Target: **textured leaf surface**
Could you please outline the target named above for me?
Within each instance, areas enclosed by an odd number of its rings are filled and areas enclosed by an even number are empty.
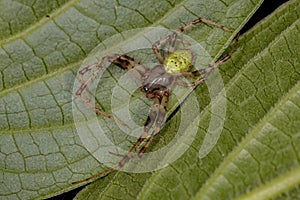
[[[299,93],[300,67],[298,47],[299,49],[299,1],[293,1],[280,8],[271,16],[244,36],[239,42],[239,46],[232,60],[221,68],[226,85],[227,107],[227,116],[224,129],[217,145],[208,156],[200,160],[198,152],[203,140],[210,116],[210,109],[206,108],[201,114],[199,137],[181,159],[174,163],[169,167],[151,174],[140,174],[136,175],[119,173],[109,176],[113,178],[108,185],[107,180],[102,179],[92,184],[79,195],[78,199],[89,197],[89,199],[99,198],[103,199],[120,198],[126,195],[127,198],[152,199],[232,199],[236,198],[243,199],[268,199],[272,198],[285,199],[299,199],[299,193],[298,186],[300,182],[299,175],[299,135],[300,125],[299,121],[300,111],[299,106],[300,98]],[[201,100],[205,94],[204,87],[198,87],[196,91]],[[174,125],[172,120],[165,129],[170,130]],[[192,106],[187,98],[186,105]]]
[[[261,1],[236,0],[229,2],[213,1],[209,3],[194,1],[101,1],[84,0],[80,1],[56,1],[52,4],[47,1],[13,1],[0,1],[0,39],[0,77],[0,197],[4,199],[23,199],[42,198],[67,191],[75,187],[71,182],[82,179],[102,170],[103,166],[87,151],[80,140],[73,121],[72,110],[73,83],[78,69],[91,50],[114,34],[130,29],[160,25],[170,28],[176,28],[200,16],[225,24],[234,30],[239,29],[256,10]],[[222,67],[222,73],[226,85],[227,107],[225,126],[217,145],[207,157],[199,160],[199,150],[208,126],[210,117],[209,95],[204,85],[195,91],[202,110],[198,135],[191,148],[177,161],[168,167],[154,173],[142,174],[129,174],[118,172],[101,179],[90,185],[79,195],[78,199],[114,198],[131,199],[139,198],[144,199],[188,199],[194,197],[201,199],[228,199],[240,196],[250,197],[256,193],[270,190],[267,194],[274,198],[284,191],[286,196],[299,196],[299,192],[292,188],[299,184],[300,178],[296,176],[299,165],[299,97],[299,26],[299,1],[292,1],[259,26],[243,37],[232,61]],[[234,35],[201,24],[187,33],[205,47],[213,57],[218,58]],[[108,80],[96,95],[103,109],[109,112],[111,89],[115,75],[122,71],[112,68],[107,74]],[[177,113],[162,131],[162,137],[155,141],[154,148],[159,148],[169,141],[174,135],[180,117]],[[140,123],[143,123],[151,102],[145,102],[141,110],[137,107],[132,109],[133,115],[141,114]],[[281,190],[271,190],[273,186],[294,174],[294,184],[279,186]],[[123,137],[116,136],[109,120],[103,123],[111,132],[112,137],[118,142],[123,141]],[[187,98],[183,105],[192,110],[192,102]],[[118,49],[117,42],[108,48]],[[15,23],[21,19],[25,23]]]

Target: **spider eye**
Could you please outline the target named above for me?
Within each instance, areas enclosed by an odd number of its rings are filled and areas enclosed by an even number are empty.
[[[149,90],[147,86],[146,85],[142,87],[142,89],[145,93],[146,92]]]

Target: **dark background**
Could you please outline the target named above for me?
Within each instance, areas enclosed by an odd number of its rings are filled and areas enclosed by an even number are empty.
[[[244,27],[243,29],[242,27],[241,33],[243,33],[250,29],[252,27],[258,22],[271,13],[277,8],[281,5],[286,2],[288,2],[288,0],[265,0],[261,6],[257,11],[251,18]]]
[[[277,8],[284,3],[288,1],[289,0],[265,0],[261,6],[257,11],[242,29],[241,31],[241,35],[252,27],[258,22],[271,13]],[[62,194],[55,197],[50,198],[47,200],[72,200],[76,195],[83,187],[79,187],[79,188],[73,190]]]

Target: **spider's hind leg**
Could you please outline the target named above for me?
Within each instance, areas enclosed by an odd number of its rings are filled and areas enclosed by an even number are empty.
[[[156,105],[157,109],[157,116],[155,121],[155,125],[154,129],[149,137],[146,141],[144,145],[142,146],[141,147],[138,153],[138,156],[141,157],[143,156],[147,149],[150,145],[154,138],[160,131],[165,122],[165,120],[167,108],[169,97],[171,91],[169,90],[165,90],[167,91],[164,91],[159,100],[159,103]],[[151,123],[154,124],[154,122]]]
[[[144,130],[140,137],[130,149],[127,154],[123,155],[116,153],[111,153],[117,156],[122,156],[123,158],[114,166],[108,169],[97,174],[82,180],[71,183],[74,184],[85,183],[97,178],[105,176],[112,172],[122,168],[125,164],[129,162],[132,158],[137,157],[142,157],[145,152],[149,146],[153,139],[159,132],[165,121],[166,111],[166,109],[170,92],[171,91],[167,90],[163,92],[163,95],[154,98],[154,102],[152,106],[144,127]],[[152,127],[155,123],[155,126],[153,131],[149,136],[149,131]],[[134,153],[139,149],[139,150],[136,155]]]

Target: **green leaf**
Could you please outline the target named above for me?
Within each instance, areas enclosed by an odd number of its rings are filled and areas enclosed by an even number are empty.
[[[98,46],[111,51],[119,49],[119,41],[110,41],[111,46],[102,46],[112,35],[136,28],[159,26],[174,29],[200,16],[223,24],[237,31],[242,27],[260,5],[261,1],[236,0],[229,2],[213,1],[206,3],[195,1],[96,1],[89,0],[75,1],[57,1],[53,2],[29,0],[17,2],[0,1],[0,61],[0,197],[4,199],[40,199],[67,191],[78,186],[70,183],[83,179],[106,168],[84,146],[77,132],[72,110],[73,88],[77,71],[92,50]],[[211,116],[212,105],[206,86],[197,87],[194,93],[201,109],[200,122],[197,136],[191,146],[182,157],[166,168],[150,173],[137,174],[117,172],[96,181],[79,194],[78,199],[94,198],[153,198],[195,198],[228,199],[240,196],[250,197],[256,192],[272,190],[266,194],[275,197],[282,193],[300,195],[293,188],[299,184],[299,179],[296,175],[299,167],[299,74],[299,1],[291,1],[242,38],[232,60],[220,69],[226,88],[227,109],[224,127],[217,144],[206,157],[199,159],[199,151],[206,134]],[[201,24],[186,32],[203,46],[214,59],[218,59],[235,35]],[[111,90],[117,82],[113,80],[122,74],[121,70],[112,67],[103,76],[104,81],[97,91],[97,101],[105,111],[110,112]],[[158,149],[171,141],[184,115],[177,112],[161,131],[161,136],[153,142],[152,150]],[[115,142],[128,149],[134,138],[124,138],[110,120],[99,117],[99,121]],[[143,124],[151,102],[140,95],[136,97],[145,103],[130,107],[134,119]],[[279,185],[280,190],[273,191],[271,187],[291,176],[295,178],[292,184]],[[186,98],[182,106],[188,111],[193,111],[193,98]],[[123,38],[126,43],[137,36]],[[170,102],[171,106],[175,109],[179,102]],[[193,129],[194,123],[187,128],[187,134]],[[141,62],[147,56],[141,55]]]
[[[197,134],[197,138],[190,149],[178,160],[168,167],[150,174],[131,174],[117,173],[99,180],[89,186],[78,195],[77,199],[108,199],[112,198],[141,199],[233,199],[269,199],[273,198],[284,199],[298,199],[300,194],[298,188],[300,182],[299,171],[299,148],[300,144],[299,135],[300,125],[299,120],[300,84],[299,39],[299,1],[291,1],[277,10],[273,15],[269,17],[241,38],[237,49],[232,59],[220,69],[226,83],[227,110],[224,128],[216,147],[204,158],[199,160],[199,150],[206,132],[211,113],[209,106],[201,113],[200,128]],[[196,91],[199,103],[205,94],[204,87],[198,87]],[[171,130],[176,124],[176,115],[167,125],[164,130]],[[188,98],[185,103],[188,106],[194,106]]]
[[[8,37],[12,37],[13,38],[18,36],[22,31],[27,32],[24,30],[31,30],[30,26],[36,24],[40,21],[40,23],[44,23],[46,18],[44,17],[50,17],[50,13],[56,9],[63,6],[63,4],[67,2],[67,0],[49,1],[21,1],[6,0],[0,2],[0,39],[4,39]]]

